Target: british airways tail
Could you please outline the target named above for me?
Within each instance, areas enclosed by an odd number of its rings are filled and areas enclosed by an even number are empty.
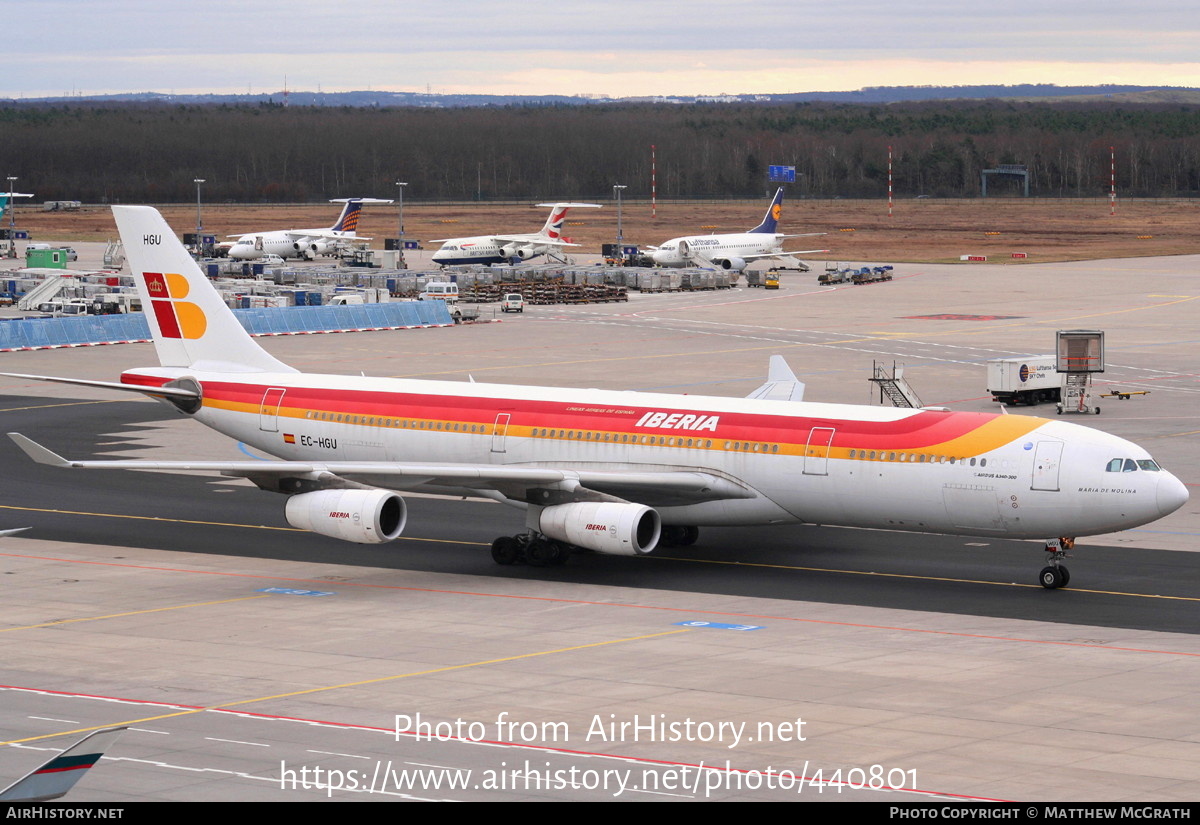
[[[784,194],[784,190],[781,186],[777,191],[761,223],[753,229],[748,230],[749,233],[773,234],[777,233],[777,226],[781,216],[781,208]]]
[[[0,792],[0,801],[11,802],[30,802],[51,800],[64,796],[103,755],[104,751],[111,747],[126,727],[117,727],[93,732]]]
[[[157,210],[143,206],[113,206],[113,213],[142,302],[160,363],[163,367],[181,367],[226,372],[297,372],[266,352],[251,338],[189,255]]]
[[[562,240],[562,231],[568,211],[572,208],[600,208],[599,204],[579,203],[544,203],[536,205],[543,207],[551,207],[551,212],[539,234],[543,238],[556,241]]]

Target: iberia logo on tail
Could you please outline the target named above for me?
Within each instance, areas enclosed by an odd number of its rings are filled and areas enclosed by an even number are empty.
[[[177,273],[156,273],[146,272],[143,276],[160,332],[163,338],[200,339],[208,327],[203,311],[196,303],[180,300],[188,296],[190,288],[186,278]]]

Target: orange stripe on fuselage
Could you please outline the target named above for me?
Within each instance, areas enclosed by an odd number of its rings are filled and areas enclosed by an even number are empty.
[[[801,453],[813,428],[830,428],[836,430],[827,455],[846,458],[850,451],[914,452],[952,456],[973,456],[987,453],[1029,434],[1044,422],[1032,417],[965,412],[921,411],[894,421],[873,421],[704,410],[670,409],[652,406],[612,406],[566,401],[548,401],[427,394],[289,387],[277,412],[280,417],[312,420],[308,413],[356,416],[355,425],[384,427],[386,419],[402,419],[422,423],[492,427],[499,413],[510,414],[507,435],[530,436],[533,430],[556,430],[614,436],[647,435],[712,440],[714,448],[722,449],[725,441],[779,444],[784,454]],[[264,393],[272,386],[224,382],[204,382],[204,406],[254,415],[260,412]],[[715,430],[636,426],[646,413],[662,411],[692,416],[696,422],[716,415],[718,422]],[[151,383],[145,380],[130,381],[128,374],[121,379],[127,383]]]

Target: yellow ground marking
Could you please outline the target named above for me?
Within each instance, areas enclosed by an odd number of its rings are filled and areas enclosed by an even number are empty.
[[[87,727],[15,740],[0,741],[0,746],[35,741],[55,737],[81,734],[105,728],[141,724],[152,721],[278,699],[346,688],[356,687],[471,668],[498,664],[618,644],[641,641],[694,631],[691,627],[638,636],[616,639],[542,651],[435,668],[352,682],[343,683],[279,694],[270,695],[188,709],[171,713]]]
[[[900,337],[930,337],[956,334],[973,335],[981,334],[1005,327],[1020,327],[1080,320],[1101,317],[1164,307],[1198,299],[1200,296],[1188,296],[1171,301],[1117,310],[1058,318],[1030,319],[1010,323],[989,325],[983,329],[973,328],[923,332],[887,332],[883,331],[873,332],[875,336],[891,338]]]
[[[119,399],[93,401],[71,402],[12,408],[4,408],[0,409],[0,413],[16,411],[25,411],[61,407],[100,404],[125,403],[136,399],[123,398]],[[138,398],[137,401],[145,400]]]
[[[37,508],[8,505],[0,505],[0,509],[24,512],[33,512],[57,514],[150,521],[164,523],[174,523],[207,526],[216,526],[288,532],[307,533],[312,532],[298,528],[251,524],[216,522],[158,517],[67,510],[46,508]],[[415,541],[485,546],[490,546],[488,543],[400,536],[396,541]]]
[[[269,598],[269,594],[241,597],[228,599],[132,611],[122,613],[57,620],[38,624],[23,626],[0,628],[0,632],[6,632],[19,630],[41,628],[80,622],[87,622],[175,610],[231,603],[254,599]]]
[[[905,574],[830,568],[821,568],[779,564],[683,558],[657,555],[649,555],[645,558],[671,561],[788,570],[795,571],[844,574],[875,577],[977,584],[1006,587],[1041,588],[1041,584],[1025,584],[1014,582],[1002,582]],[[1173,596],[1116,591],[1090,590],[1071,587],[1066,592],[1124,596],[1140,598],[1200,602],[1200,597]]]

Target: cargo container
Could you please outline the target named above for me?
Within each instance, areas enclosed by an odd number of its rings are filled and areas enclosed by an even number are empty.
[[[994,401],[1001,403],[1033,405],[1044,402],[1058,402],[1061,398],[1065,375],[1057,372],[1055,355],[1040,355],[1023,357],[996,359],[987,362],[987,388]]]

